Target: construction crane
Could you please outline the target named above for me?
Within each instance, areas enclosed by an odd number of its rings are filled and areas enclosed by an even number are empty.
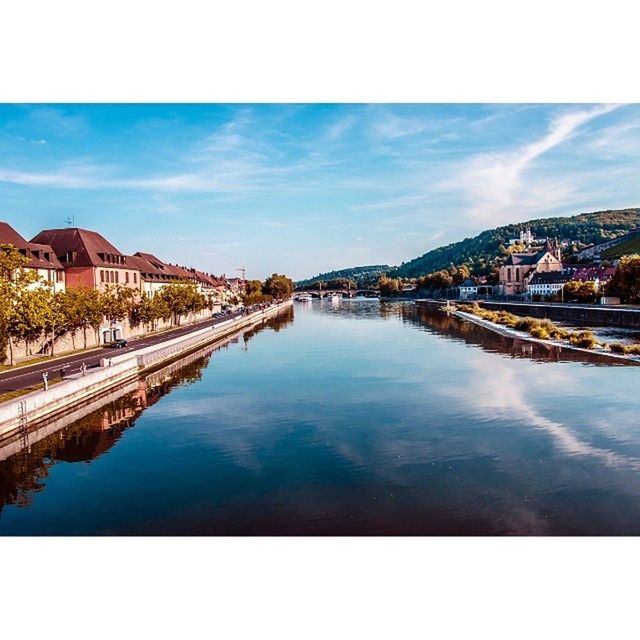
[[[246,269],[243,267],[239,268],[237,268],[236,271],[238,271],[242,273],[242,279],[243,281],[246,280]]]

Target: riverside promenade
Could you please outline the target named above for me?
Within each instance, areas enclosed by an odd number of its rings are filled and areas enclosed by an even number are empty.
[[[60,378],[60,371],[64,368],[64,375],[69,376],[80,372],[83,363],[88,370],[99,366],[102,358],[128,353],[141,348],[159,344],[175,337],[183,336],[206,327],[213,327],[222,323],[242,316],[243,311],[236,311],[231,314],[208,320],[182,326],[155,334],[149,334],[142,337],[130,340],[127,347],[120,349],[105,347],[70,354],[63,357],[56,357],[49,360],[31,365],[22,365],[0,373],[0,393],[15,391],[31,387],[43,382],[42,374],[47,372],[50,382]]]
[[[66,376],[64,380],[46,390],[32,392],[0,404],[0,440],[22,430],[27,430],[34,424],[52,419],[67,411],[138,377],[141,372],[150,370],[205,345],[261,322],[293,304],[290,299],[249,313],[240,312],[209,322],[189,327],[189,331],[166,333],[155,337],[150,344],[148,340],[137,341],[133,347],[121,350],[103,349],[95,351],[92,355],[92,369]],[[39,375],[32,371],[31,375]]]

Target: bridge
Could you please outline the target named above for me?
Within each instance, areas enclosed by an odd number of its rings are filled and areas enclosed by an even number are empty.
[[[378,289],[370,288],[364,288],[362,289],[333,289],[311,290],[306,290],[296,291],[294,294],[294,299],[296,299],[302,294],[308,294],[314,298],[324,298],[330,295],[340,295],[345,298],[364,297],[375,298],[379,297],[380,293]]]

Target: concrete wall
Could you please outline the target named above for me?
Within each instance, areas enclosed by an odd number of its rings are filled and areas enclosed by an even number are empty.
[[[620,307],[605,307],[601,306],[542,303],[518,303],[485,301],[481,304],[487,308],[508,311],[518,315],[562,321],[581,323],[587,325],[595,325],[640,328],[640,309]]]

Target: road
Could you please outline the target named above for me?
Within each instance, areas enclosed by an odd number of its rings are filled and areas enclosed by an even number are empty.
[[[195,324],[184,326],[157,334],[130,340],[128,346],[120,349],[104,348],[57,358],[49,362],[42,362],[32,365],[27,365],[0,373],[0,393],[8,392],[22,389],[43,383],[42,372],[48,372],[49,381],[60,379],[60,370],[64,367],[66,376],[80,371],[84,362],[88,369],[99,366],[100,359],[108,355],[119,355],[148,346],[223,322],[243,314],[239,311],[228,315]]]

